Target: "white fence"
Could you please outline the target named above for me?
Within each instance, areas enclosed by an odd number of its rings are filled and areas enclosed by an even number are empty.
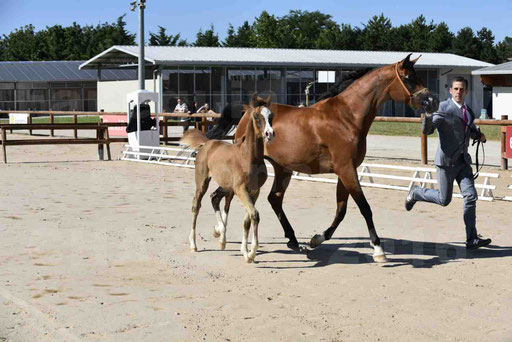
[[[505,196],[503,199],[507,201],[512,201],[512,196]],[[508,185],[508,190],[512,190],[512,185]],[[512,175],[511,176],[512,178]]]
[[[432,175],[436,172],[436,168],[414,167],[401,166],[382,164],[373,164],[363,163],[358,173],[359,181],[362,186],[405,191],[409,191],[413,185],[434,188],[434,184],[437,184],[437,179]],[[126,145],[120,160],[124,160],[174,166],[192,168],[194,167],[195,155],[193,150],[186,149],[178,147],[162,147],[140,146],[136,148]],[[477,180],[483,180],[483,183],[475,183],[475,187],[482,190],[479,196],[480,200],[491,201],[495,200],[493,192],[497,187],[491,184],[490,180],[494,178],[499,178],[499,174],[491,173],[480,173]],[[318,182],[337,183],[337,178],[327,178],[309,175],[304,175],[294,172],[292,178],[294,179]],[[376,179],[383,179],[397,182],[402,184],[407,182],[407,185],[400,185],[376,182]],[[410,176],[399,175],[395,174],[388,174],[389,171],[403,173],[411,172]],[[462,194],[454,193],[454,197],[462,198]],[[512,201],[512,197],[506,197],[502,199]],[[269,176],[274,176],[273,172],[269,172]],[[266,166],[271,168],[270,163]],[[512,189],[512,184],[509,188]],[[380,171],[375,172],[376,169]]]

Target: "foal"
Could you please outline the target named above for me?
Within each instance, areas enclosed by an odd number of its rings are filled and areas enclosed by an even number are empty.
[[[266,101],[254,94],[251,100],[250,106],[244,106],[245,112],[248,122],[245,132],[245,139],[233,144],[218,140],[209,140],[204,134],[197,130],[190,130],[183,135],[181,142],[198,151],[195,164],[195,174],[196,190],[192,208],[193,216],[192,230],[189,238],[191,251],[197,251],[196,240],[196,224],[202,198],[207,189],[212,176],[220,187],[212,196],[212,203],[216,212],[218,223],[214,230],[214,236],[219,237],[220,247],[223,251],[226,244],[226,236],[227,214],[231,200],[235,194],[240,198],[247,211],[243,224],[244,230],[241,249],[245,259],[249,263],[253,262],[258,248],[258,231],[259,215],[254,205],[258,197],[260,188],[266,180],[267,176],[266,167],[264,163],[264,140],[269,144],[275,136],[271,125],[272,113],[268,108],[270,104],[270,96]],[[247,245],[249,231],[251,226],[253,230],[251,249],[250,254]],[[224,195],[226,200],[224,213],[220,213],[219,204],[220,200]]]

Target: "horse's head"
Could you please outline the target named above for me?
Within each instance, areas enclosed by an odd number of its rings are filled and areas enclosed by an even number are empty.
[[[406,103],[407,104],[414,109],[422,108],[429,113],[431,113],[438,109],[439,101],[436,96],[431,93],[429,89],[424,86],[422,82],[418,77],[414,68],[414,64],[418,61],[419,57],[413,60],[410,60],[411,53],[406,58],[394,65],[394,79],[389,88],[389,93],[393,100]]]
[[[269,109],[271,102],[271,97],[269,96],[266,100],[257,96],[255,93],[252,97],[251,102],[246,111],[250,114],[256,136],[264,138],[267,143],[271,143],[275,135],[272,126],[272,122],[274,115]]]

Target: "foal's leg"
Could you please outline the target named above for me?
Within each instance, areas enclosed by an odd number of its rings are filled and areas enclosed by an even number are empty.
[[[192,209],[193,215],[193,221],[192,228],[191,232],[189,236],[190,248],[191,251],[195,252],[197,251],[196,238],[196,229],[197,217],[199,213],[201,205],[202,198],[207,190],[211,178],[208,176],[208,172],[201,172],[201,170],[196,169],[196,191],[194,196]]]
[[[335,217],[330,227],[321,234],[317,234],[311,239],[310,246],[311,248],[315,248],[325,241],[330,239],[341,222],[343,220],[346,213],[348,197],[349,193],[343,184],[340,179],[338,179],[337,188],[337,208]]]
[[[224,219],[222,214],[220,210],[220,203],[222,199],[226,194],[225,190],[220,187],[211,194],[211,199],[212,205],[216,214],[217,223],[214,227],[213,233],[214,237],[219,238],[220,249],[223,250],[225,249],[226,241],[226,235],[225,237],[227,223]],[[225,215],[227,219],[227,215]]]
[[[250,263],[254,261],[258,247],[259,248],[258,237],[259,212],[255,209],[254,204],[255,199],[257,199],[259,193],[259,189],[252,197],[247,190],[245,186],[240,188],[236,193],[245,207],[247,211],[244,221],[244,231],[242,241],[241,251],[247,263]],[[253,231],[253,238],[251,248],[251,253],[248,252],[247,243],[249,231],[252,225]]]
[[[339,170],[336,170],[337,175],[343,183],[348,192],[355,201],[361,213],[364,217],[368,227],[371,243],[374,248],[374,252],[373,257],[375,262],[386,262],[387,259],[383,250],[380,244],[380,239],[377,234],[375,228],[373,221],[371,208],[366,199],[363,192],[357,176],[357,171],[355,167],[348,165]]]
[[[289,184],[292,175],[292,171],[286,169],[272,161],[270,161],[273,166],[275,174],[274,180],[270,194],[268,195],[268,199],[277,217],[281,224],[284,231],[285,237],[289,239],[287,246],[294,250],[299,250],[299,245],[295,235],[294,231],[285,214],[282,205],[285,192]]]

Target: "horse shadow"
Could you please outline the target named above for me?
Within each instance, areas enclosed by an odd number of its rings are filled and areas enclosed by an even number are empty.
[[[381,267],[390,267],[411,266],[415,268],[431,268],[452,262],[459,262],[463,260],[512,257],[512,247],[504,247],[491,244],[485,248],[474,250],[467,250],[464,244],[456,243],[440,243],[384,238],[380,241],[387,254],[388,262]],[[367,237],[349,237],[347,238],[334,238],[329,241],[342,241],[338,243],[325,243],[313,250],[306,249],[305,253],[308,260],[288,260],[283,262],[298,263],[312,263],[308,266],[274,267],[278,268],[302,268],[323,267],[335,264],[363,264],[374,263],[372,255],[373,250]],[[288,254],[297,252],[282,250],[263,253],[283,253]],[[260,266],[266,268],[275,268],[271,266]],[[272,263],[264,260],[259,263]],[[352,249],[365,250],[361,252]],[[347,240],[351,242],[342,243]]]

